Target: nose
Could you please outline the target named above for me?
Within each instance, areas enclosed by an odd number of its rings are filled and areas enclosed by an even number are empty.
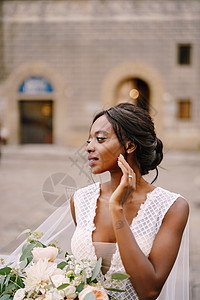
[[[89,142],[86,148],[86,152],[90,153],[95,151],[95,149],[93,145],[92,146],[92,142]]]

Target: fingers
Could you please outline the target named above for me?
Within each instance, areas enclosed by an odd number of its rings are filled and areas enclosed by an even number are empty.
[[[120,156],[118,158],[118,162],[120,162],[123,166],[124,167],[123,170],[125,171],[126,175],[133,175],[133,173],[134,173],[132,169],[125,159],[121,153]]]
[[[119,159],[118,160],[118,164],[122,171],[125,176],[128,176],[128,172],[127,169]]]
[[[133,170],[124,158],[123,155],[119,154],[121,155],[118,158],[118,164],[121,169],[123,173],[123,174],[128,182],[128,183],[133,185],[135,187],[136,180],[136,176]]]

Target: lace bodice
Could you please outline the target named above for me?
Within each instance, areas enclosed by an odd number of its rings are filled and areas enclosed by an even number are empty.
[[[162,223],[163,218],[170,207],[180,195],[168,191],[162,188],[158,187],[151,192],[147,194],[147,198],[144,204],[141,205],[137,215],[133,220],[130,227],[139,246],[145,255],[148,256],[150,252],[156,235]],[[100,183],[96,183],[79,190],[75,193],[74,198],[75,210],[77,225],[76,229],[72,238],[71,245],[73,255],[78,259],[86,258],[90,258],[93,265],[95,265],[97,261],[95,250],[92,240],[92,232],[95,230],[94,219],[96,212],[97,203],[100,193]],[[125,272],[120,255],[118,245],[116,245],[116,250],[112,256],[110,268],[104,276],[108,279],[113,272]],[[122,300],[139,299],[129,280],[125,280],[123,288],[127,291],[124,293],[110,293],[118,300]]]

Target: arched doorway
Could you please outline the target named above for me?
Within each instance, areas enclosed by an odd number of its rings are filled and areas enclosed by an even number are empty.
[[[116,94],[119,93],[120,87],[124,85],[127,82],[127,86],[129,90],[128,95],[129,97],[129,93],[133,84],[137,86],[136,90],[142,90],[143,95],[148,99],[147,104],[149,112],[153,118],[158,136],[162,137],[163,133],[163,96],[165,92],[164,84],[161,76],[153,67],[141,62],[127,62],[120,65],[110,71],[105,78],[103,83],[102,90],[102,102],[105,110],[106,109],[116,104],[119,100]],[[135,101],[130,97],[128,101]],[[138,105],[142,104],[138,100]],[[123,101],[127,101],[127,97],[126,99]]]
[[[115,94],[116,103],[125,102],[130,102],[148,111],[149,111],[150,99],[150,90],[148,84],[143,80],[139,78],[128,78],[119,83],[119,84],[116,89],[116,96]]]
[[[20,99],[18,100],[19,120],[19,142],[22,144],[49,144],[53,143],[53,100],[51,99],[53,88],[51,84],[42,77],[29,77],[20,85],[19,90]]]
[[[40,110],[46,117],[51,115],[52,121],[52,137],[47,136],[46,141],[51,142],[57,145],[66,145],[68,142],[68,133],[66,129],[68,120],[67,116],[68,112],[68,97],[66,92],[68,88],[65,81],[63,79],[52,67],[39,61],[33,61],[25,64],[14,70],[4,84],[3,90],[3,94],[7,100],[6,111],[5,109],[6,121],[6,126],[9,131],[9,144],[17,144],[21,143],[21,129],[20,101],[24,101],[27,103],[32,101],[36,102],[43,101]],[[29,112],[31,109],[29,106]]]

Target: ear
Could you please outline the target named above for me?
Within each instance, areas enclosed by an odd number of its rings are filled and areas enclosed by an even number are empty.
[[[128,141],[127,140],[126,147],[126,152],[129,154],[134,152],[137,146],[132,142]]]

